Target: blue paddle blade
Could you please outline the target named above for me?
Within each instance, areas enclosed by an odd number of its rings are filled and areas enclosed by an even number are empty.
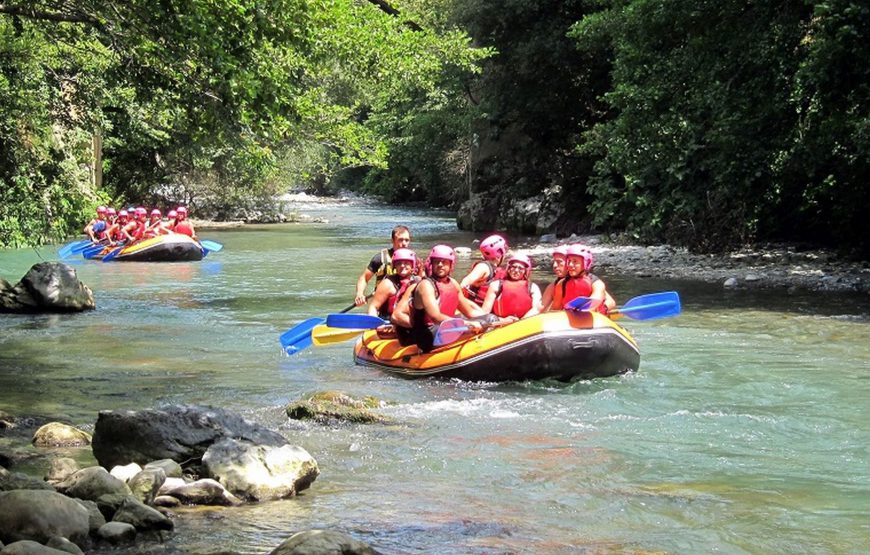
[[[325,324],[330,327],[352,329],[373,329],[390,322],[377,317],[366,314],[351,314],[340,313],[327,315]]]
[[[85,248],[81,253],[85,259],[92,259],[96,257],[102,253],[105,249],[105,247],[101,245],[93,245],[95,246]]]
[[[205,239],[200,241],[200,243],[206,250],[214,252],[218,252],[223,248],[223,244],[210,240]]]
[[[681,313],[681,306],[678,293],[674,291],[669,292],[653,293],[632,298],[621,307],[612,312],[623,314],[631,318],[641,320],[650,320],[675,316]]]
[[[108,262],[114,259],[123,250],[124,246],[121,246],[114,249],[108,253],[103,257],[102,262]]]
[[[63,246],[58,250],[58,254],[61,259],[65,259],[72,255],[80,252],[89,246],[94,244],[89,240],[80,240],[78,241],[71,242]]]
[[[309,346],[311,342],[311,330],[316,326],[325,322],[324,318],[309,318],[284,332],[279,339],[283,349],[289,353],[289,348],[300,342],[304,343],[307,338]]]
[[[567,310],[580,311],[591,311],[597,309],[603,301],[602,299],[598,299],[587,297],[577,297],[569,302],[563,307]]]
[[[465,332],[470,329],[462,318],[453,318],[440,323],[432,345],[436,347],[452,343],[460,339]]]
[[[293,355],[306,348],[312,345],[313,341],[310,329],[308,334],[299,339],[293,343],[285,347],[284,348],[285,353],[289,355]]]

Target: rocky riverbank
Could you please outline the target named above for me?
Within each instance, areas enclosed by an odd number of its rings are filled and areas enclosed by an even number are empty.
[[[701,255],[690,253],[685,249],[664,245],[646,246],[618,244],[602,236],[579,236],[556,241],[553,236],[544,236],[541,241],[522,250],[534,258],[538,266],[549,265],[549,254],[556,244],[579,242],[589,245],[596,257],[596,266],[602,274],[611,271],[642,278],[681,279],[721,284],[725,288],[782,288],[794,290],[851,292],[865,294],[870,293],[870,263],[846,260],[827,250],[801,250],[791,245],[776,245],[744,249],[725,254]]]

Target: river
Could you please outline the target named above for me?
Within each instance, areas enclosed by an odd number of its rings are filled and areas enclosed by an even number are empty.
[[[298,498],[228,509],[182,509],[170,542],[188,551],[221,549],[265,554],[296,530],[333,527],[366,541],[384,553],[619,553],[651,551],[673,553],[864,553],[870,551],[870,410],[870,308],[864,296],[725,291],[719,286],[637,279],[602,272],[617,299],[674,288],[683,296],[682,316],[649,322],[623,321],[641,345],[641,370],[624,376],[565,384],[545,382],[498,384],[403,380],[352,363],[350,343],[310,348],[290,358],[281,354],[277,336],[300,320],[341,310],[351,302],[356,277],[398,221],[409,225],[419,254],[437,241],[469,246],[474,236],[456,231],[451,215],[362,204],[301,206],[330,223],[285,224],[200,232],[225,246],[200,262],[163,264],[76,262],[79,278],[94,290],[98,309],[81,315],[0,316],[0,408],[14,415],[44,415],[92,431],[98,410],[151,408],[169,404],[206,404],[226,408],[279,431],[316,457],[322,473]],[[383,412],[397,424],[329,426],[287,420],[282,408],[309,392],[336,389],[356,397],[373,395],[389,403]],[[40,256],[52,259],[53,249],[0,250],[0,275],[14,284]],[[41,477],[47,462],[40,457],[22,468]],[[84,463],[93,462],[86,448],[75,455]]]

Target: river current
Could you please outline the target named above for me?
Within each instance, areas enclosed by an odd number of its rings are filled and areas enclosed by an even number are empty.
[[[865,296],[723,291],[720,286],[630,278],[604,268],[599,273],[620,302],[638,294],[675,289],[681,293],[684,311],[679,317],[646,322],[622,320],[641,345],[641,370],[623,376],[568,384],[542,382],[501,384],[403,380],[352,363],[351,342],[308,349],[290,358],[281,353],[277,336],[297,322],[343,309],[351,302],[356,278],[371,256],[386,244],[396,222],[410,225],[419,255],[437,241],[469,247],[474,236],[456,231],[452,215],[363,204],[313,204],[299,209],[329,223],[285,224],[199,232],[225,246],[200,262],[167,264],[75,262],[79,278],[95,292],[97,310],[76,315],[0,316],[0,408],[11,414],[47,416],[92,431],[98,410],[154,408],[171,404],[205,404],[229,409],[277,430],[315,456],[322,473],[298,498],[234,508],[181,509],[170,542],[189,552],[220,548],[245,553],[267,553],[295,531],[324,527],[344,531],[386,553],[747,553],[865,553],[870,551],[870,362],[870,304]],[[389,403],[383,410],[396,424],[327,426],[287,420],[282,408],[309,392],[337,389],[355,397],[373,395]],[[54,249],[0,250],[0,276],[15,283],[41,257],[54,259]],[[41,477],[48,463],[39,457],[23,469]],[[85,464],[93,463],[87,448],[75,454]],[[550,272],[542,267],[535,276],[543,284]],[[470,258],[459,262],[459,274],[468,269]]]

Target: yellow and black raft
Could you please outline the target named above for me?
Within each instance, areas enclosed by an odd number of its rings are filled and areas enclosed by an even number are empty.
[[[516,381],[550,379],[562,381],[612,376],[638,369],[640,360],[639,346],[628,332],[606,316],[596,312],[555,311],[542,314],[437,348],[429,353],[423,353],[414,345],[402,347],[396,339],[381,339],[375,331],[366,331],[354,347],[354,359],[357,364],[371,366],[405,378],[435,377],[477,381]]]
[[[196,261],[203,259],[204,253],[203,247],[195,240],[185,234],[169,234],[141,240],[123,248],[114,256],[113,260],[120,261],[149,262]],[[92,258],[100,259],[113,250],[110,246]]]

